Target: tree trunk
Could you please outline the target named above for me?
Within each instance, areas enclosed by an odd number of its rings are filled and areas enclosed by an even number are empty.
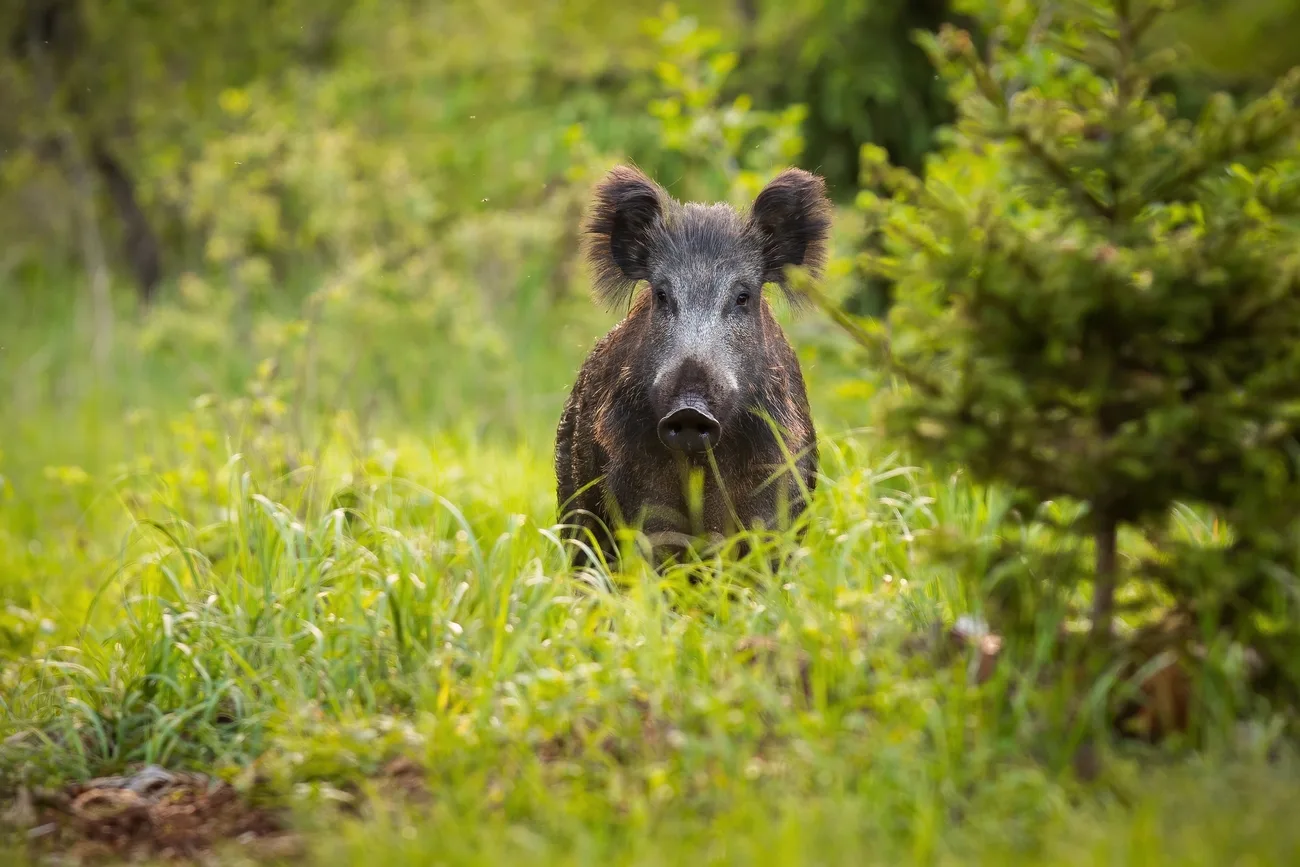
[[[103,371],[111,350],[113,335],[113,313],[110,276],[97,214],[94,178],[88,158],[81,148],[73,125],[57,103],[58,83],[55,70],[46,46],[51,42],[55,52],[67,47],[73,23],[68,13],[69,7],[54,0],[47,3],[34,3],[27,10],[25,47],[40,96],[55,123],[57,138],[76,201],[74,205],[83,262],[88,277],[92,314],[92,355],[97,373]]]
[[[140,301],[146,306],[150,303],[161,277],[161,258],[159,241],[135,194],[135,185],[127,170],[99,139],[91,144],[91,157],[117,212],[123,228],[123,252],[135,278]]]
[[[69,169],[75,194],[79,227],[78,232],[84,266],[89,280],[93,322],[92,353],[97,369],[101,371],[110,354],[113,337],[113,314],[109,271],[97,215],[94,180],[84,157],[77,147],[73,133],[64,130],[64,149],[68,156]]]
[[[1099,518],[1097,529],[1094,534],[1095,548],[1095,562],[1094,593],[1092,615],[1092,634],[1094,641],[1099,642],[1110,636],[1117,576],[1117,522],[1103,514]]]
[[[91,277],[92,295],[100,306],[106,296],[109,271],[100,231],[96,192],[102,184],[123,227],[124,257],[135,278],[141,300],[148,304],[161,277],[161,244],[137,198],[134,178],[108,147],[94,120],[96,101],[75,85],[76,59],[87,43],[81,0],[28,0],[20,29],[15,33],[10,53],[29,62],[42,99],[58,124],[55,140],[37,143],[37,154],[57,159],[81,201],[79,214],[82,254]],[[93,234],[89,228],[91,219],[95,223]],[[105,313],[99,309],[97,320]]]

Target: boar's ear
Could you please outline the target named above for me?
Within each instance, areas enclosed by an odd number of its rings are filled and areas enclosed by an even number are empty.
[[[788,266],[804,266],[813,277],[819,277],[826,259],[832,209],[826,196],[824,179],[797,168],[789,168],[773,179],[754,200],[749,219],[749,228],[760,240],[763,259],[763,281],[779,284],[793,303],[802,299],[790,290],[783,270]]]
[[[585,227],[587,258],[593,269],[596,294],[601,300],[610,304],[626,300],[637,282],[649,278],[649,259],[658,229],[666,210],[667,194],[635,167],[619,166],[612,170],[596,188],[593,205]]]

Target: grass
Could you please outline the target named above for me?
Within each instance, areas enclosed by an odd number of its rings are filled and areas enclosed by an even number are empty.
[[[1300,855],[1295,763],[1264,717],[1240,716],[1201,732],[1197,750],[1102,743],[1102,774],[1083,783],[1073,764],[1091,717],[1066,715],[1067,699],[1017,679],[1050,653],[1050,617],[987,685],[972,686],[963,668],[904,651],[915,633],[983,606],[982,584],[932,556],[925,542],[944,527],[988,554],[1003,504],[997,495],[909,463],[861,425],[865,393],[808,321],[799,326],[823,443],[823,481],[787,571],[773,576],[761,549],[739,564],[697,563],[656,575],[641,567],[617,576],[572,574],[555,531],[550,439],[565,389],[585,347],[606,323],[565,311],[498,316],[516,351],[486,359],[455,346],[322,325],[316,354],[355,355],[366,374],[302,407],[303,380],[290,358],[272,375],[235,341],[164,357],[132,349],[129,325],[110,372],[87,367],[68,313],[36,300],[2,327],[0,438],[0,787],[92,777],[141,762],[204,769],[236,781],[256,798],[291,805],[313,848],[313,863],[754,864],[850,863],[1289,864]],[[383,798],[351,818],[336,812],[393,755],[412,757],[425,769],[432,802],[420,811]],[[381,361],[395,358],[416,382],[390,388]]]

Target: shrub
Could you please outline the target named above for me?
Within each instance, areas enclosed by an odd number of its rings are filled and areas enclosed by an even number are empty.
[[[1093,540],[1093,632],[1110,634],[1116,586],[1129,577],[1117,554],[1118,529],[1132,526],[1160,545],[1162,524],[1177,502],[1215,510],[1231,520],[1239,545],[1280,554],[1285,536],[1264,533],[1293,502],[1300,412],[1300,167],[1292,157],[1300,124],[1300,69],[1279,81],[1268,94],[1242,107],[1219,95],[1196,122],[1178,119],[1171,98],[1153,96],[1150,82],[1177,61],[1176,51],[1146,52],[1144,38],[1169,4],[1089,1],[1033,9],[1030,4],[968,3],[992,36],[988,59],[980,57],[967,33],[948,27],[925,44],[957,104],[958,118],[945,151],[930,161],[924,179],[889,165],[878,147],[863,149],[870,182],[891,194],[861,193],[883,252],[866,257],[866,268],[896,284],[897,302],[886,322],[863,323],[836,311],[900,384],[883,402],[886,427],[924,458],[965,465],[978,480],[1008,487],[1027,505],[1058,499],[1082,506],[1066,529]],[[1163,570],[1185,578],[1161,582],[1186,613],[1223,615],[1222,600],[1260,582],[1224,573],[1207,579],[1202,565]],[[1278,594],[1260,590],[1250,604],[1277,612]],[[1296,623],[1294,594],[1281,610],[1283,622]],[[1205,555],[1225,564],[1223,548]]]

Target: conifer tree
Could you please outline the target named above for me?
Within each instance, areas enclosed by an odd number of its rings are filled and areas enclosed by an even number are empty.
[[[875,359],[899,384],[885,400],[886,427],[909,443],[917,457],[963,465],[977,478],[1039,501],[1067,499],[1087,505],[1084,531],[1095,542],[1093,633],[1109,633],[1119,573],[1117,529],[1160,520],[1176,501],[1220,507],[1276,502],[1297,480],[1288,453],[1300,432],[1300,167],[1295,159],[1300,121],[1300,69],[1281,79],[1267,95],[1242,107],[1216,96],[1197,122],[1178,120],[1171,100],[1152,93],[1151,82],[1178,59],[1171,52],[1145,52],[1144,41],[1171,3],[1130,0],[965,3],[993,36],[983,58],[966,32],[948,27],[925,43],[958,108],[947,149],[929,163],[924,179],[888,165],[882,150],[866,147],[862,206],[870,212],[883,252],[870,257],[869,268],[896,283],[897,301],[886,322],[858,324],[835,312],[876,351]]]

